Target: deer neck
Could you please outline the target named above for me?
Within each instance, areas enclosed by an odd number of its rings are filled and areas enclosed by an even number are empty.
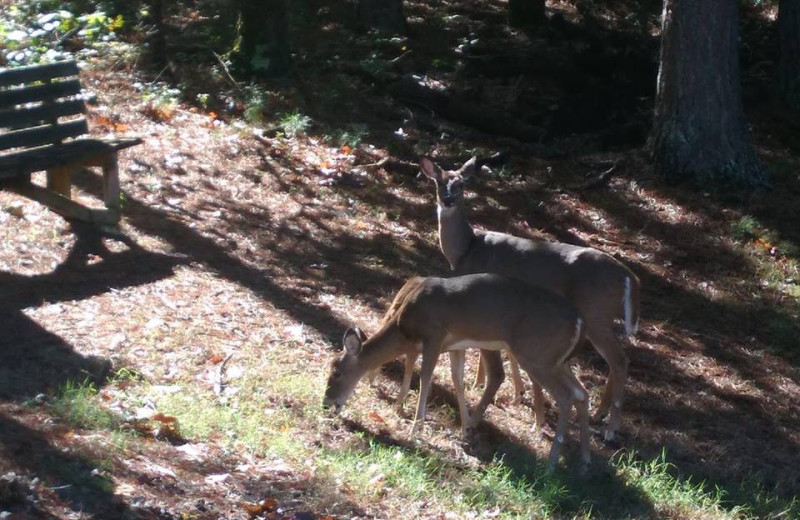
[[[450,207],[445,207],[441,205],[437,206],[438,219],[439,223],[439,237],[441,250],[448,261],[452,269],[456,269],[460,259],[463,258],[475,236],[474,231],[468,221],[464,210],[460,203]]]
[[[360,364],[363,369],[368,372],[374,370],[406,353],[409,346],[408,339],[402,334],[395,322],[390,322],[385,324],[375,335],[371,337],[364,343],[362,351],[359,357]]]

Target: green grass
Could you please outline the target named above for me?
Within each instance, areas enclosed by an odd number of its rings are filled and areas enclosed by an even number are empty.
[[[705,482],[693,482],[691,478],[677,477],[678,469],[667,461],[664,451],[660,456],[648,461],[637,460],[636,453],[626,452],[615,458],[613,462],[621,476],[631,485],[639,489],[652,503],[660,514],[681,518],[758,519],[800,519],[800,505],[796,498],[785,499],[765,487],[756,478],[752,478],[736,486],[725,488],[711,485]]]
[[[79,383],[72,381],[67,381],[51,401],[51,409],[54,414],[59,417],[72,427],[86,429],[118,430],[120,426],[120,420],[99,402],[97,387],[91,382],[86,380]]]
[[[797,503],[780,499],[754,481],[746,488],[727,490],[681,476],[664,454],[651,460],[639,460],[636,454],[628,451],[606,463],[596,459],[586,476],[572,470],[567,463],[552,473],[546,473],[544,462],[522,447],[498,446],[495,461],[466,463],[451,458],[424,444],[410,444],[390,433],[375,439],[364,431],[342,435],[340,421],[323,414],[319,404],[322,380],[314,374],[301,373],[299,367],[287,365],[277,354],[270,359],[270,373],[253,368],[235,383],[242,391],[226,400],[188,384],[184,391],[161,395],[150,394],[160,412],[177,417],[181,432],[188,439],[211,440],[264,456],[277,456],[293,464],[316,467],[313,491],[308,497],[309,503],[328,508],[331,497],[344,495],[357,504],[379,507],[382,514],[399,517],[412,517],[423,511],[428,515],[451,513],[463,518],[491,513],[497,519],[563,518],[705,518],[711,519],[798,518]],[[340,440],[334,447],[322,442],[333,428]],[[363,410],[352,409],[349,419],[359,423]]]
[[[483,468],[461,467],[436,454],[409,450],[403,447],[383,445],[372,440],[366,450],[328,450],[321,453],[316,459],[331,480],[340,480],[364,499],[382,498],[396,503],[393,507],[402,508],[402,503],[424,501],[432,511],[455,512],[465,517],[495,510],[497,518],[514,519],[548,517],[555,511],[554,504],[558,503],[566,493],[566,488],[554,477],[546,476],[542,469],[540,486],[542,490],[534,491],[534,483],[516,478],[511,470],[500,461]],[[391,498],[384,497],[391,489]]]
[[[666,461],[666,455],[662,452],[661,456],[648,461],[637,461],[634,453],[630,452],[619,457],[615,462],[620,475],[629,483],[639,489],[654,505],[659,512],[672,514],[682,518],[716,518],[723,519],[742,518],[742,508],[735,506],[728,511],[722,505],[724,494],[719,488],[710,488],[704,482],[694,483],[689,479],[685,480],[675,477],[672,473],[676,468]]]
[[[181,434],[187,438],[202,439],[206,440],[221,434],[230,445],[239,445],[254,453],[275,455],[289,460],[301,460],[308,454],[299,434],[308,428],[316,428],[319,421],[321,406],[312,404],[318,400],[316,391],[308,377],[295,374],[283,374],[270,381],[254,376],[246,377],[237,383],[241,385],[241,393],[229,399],[221,399],[212,392],[193,389],[155,397],[160,412],[177,418]]]
[[[733,239],[740,241],[753,240],[761,236],[762,232],[761,226],[757,219],[749,215],[745,215],[731,224],[731,235]]]

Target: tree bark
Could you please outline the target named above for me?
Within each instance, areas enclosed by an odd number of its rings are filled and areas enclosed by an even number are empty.
[[[779,44],[779,56],[777,70],[777,86],[778,94],[783,104],[794,111],[800,111],[800,0],[781,0],[779,8],[778,22]]]
[[[750,142],[743,115],[738,54],[738,2],[731,0],[664,0],[663,27],[653,131],[650,142],[653,166],[656,173],[670,183],[692,180],[719,188],[728,185],[759,185],[764,183],[763,170]]]
[[[545,0],[509,0],[508,12],[510,25],[517,27],[523,27],[541,24],[546,19],[545,10]]]
[[[402,0],[359,0],[358,7],[358,19],[360,24],[367,29],[375,29],[387,32],[404,34],[406,30]]]
[[[238,0],[238,11],[237,33],[232,56],[238,72],[247,77],[269,78],[279,76],[287,72],[291,66],[286,0]]]
[[[150,14],[153,26],[153,30],[150,37],[151,53],[151,60],[157,67],[161,67],[167,62],[165,30],[164,23],[164,6],[162,0],[150,0]]]

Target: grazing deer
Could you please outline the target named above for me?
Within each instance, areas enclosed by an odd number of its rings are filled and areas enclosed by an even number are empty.
[[[463,381],[464,349],[472,347],[488,350],[509,349],[529,376],[551,394],[560,410],[557,429],[549,457],[551,467],[556,464],[568,425],[572,404],[576,405],[580,426],[581,454],[584,461],[589,463],[588,395],[565,362],[584,335],[583,321],[568,300],[546,290],[496,274],[474,274],[452,278],[412,278],[406,282],[382,321],[379,331],[367,340],[359,331],[349,329],[344,336],[345,353],[333,361],[323,403],[325,407],[334,406],[337,411],[344,405],[363,376],[390,361],[412,350],[422,353],[421,383],[416,413],[411,433],[418,433],[423,425],[434,368],[442,351],[450,352],[453,381],[458,400],[463,436],[472,420],[465,402]]]
[[[485,366],[488,373],[483,375],[486,383],[483,395],[471,416],[471,421],[466,423],[462,421],[462,436],[466,437],[467,429],[477,425],[480,421],[487,407],[491,404],[505,377],[502,359],[500,352],[493,350],[481,350],[481,367]],[[416,345],[408,344],[405,354],[405,365],[403,381],[395,403],[395,408],[398,413],[402,413],[405,400],[410,390],[415,363],[421,353]],[[407,283],[398,292],[379,325],[379,329],[398,312],[406,300],[408,292],[415,288],[414,284]],[[453,370],[459,370],[462,374],[465,361],[465,356],[451,358],[451,363],[460,363],[460,367],[454,365]],[[366,373],[371,386],[375,377],[379,373],[381,365]],[[544,427],[543,417],[544,411],[542,406],[541,417],[536,416],[536,428]],[[357,326],[354,331],[358,334],[362,342],[366,340],[366,336]],[[521,380],[518,367],[515,366],[515,380]],[[458,401],[462,412],[464,411],[465,401]],[[463,392],[459,388],[456,395],[463,396]],[[463,376],[459,379],[463,380]]]
[[[539,240],[525,239],[502,233],[474,230],[467,220],[463,194],[465,177],[474,173],[477,158],[473,157],[458,170],[444,172],[428,158],[422,158],[420,164],[421,171],[435,182],[436,188],[440,248],[456,275],[485,272],[496,273],[525,281],[566,297],[581,314],[586,324],[586,335],[609,366],[609,377],[595,418],[602,419],[610,411],[610,416],[604,437],[610,441],[621,424],[621,409],[629,362],[616,334],[615,320],[622,319],[625,333],[631,337],[637,330],[639,314],[639,280],[632,271],[608,254],[592,248]],[[534,394],[537,411],[542,409],[541,393],[534,383]]]

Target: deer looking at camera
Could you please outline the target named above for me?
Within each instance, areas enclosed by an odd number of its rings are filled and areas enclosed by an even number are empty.
[[[422,428],[435,365],[441,352],[450,351],[452,375],[459,406],[463,436],[472,422],[464,397],[463,373],[465,349],[471,347],[494,351],[508,349],[513,353],[520,366],[554,398],[559,410],[556,434],[549,456],[550,465],[555,466],[565,436],[573,402],[577,408],[580,427],[581,453],[584,462],[589,463],[588,394],[565,362],[584,335],[584,322],[569,302],[562,297],[541,288],[495,274],[475,274],[452,278],[413,278],[406,282],[384,318],[378,333],[367,339],[358,331],[350,329],[344,335],[345,354],[333,361],[322,405],[340,409],[354,391],[361,377],[413,349],[422,354],[421,380],[417,409],[411,433],[416,435]]]
[[[525,281],[563,296],[577,309],[585,321],[587,337],[609,366],[609,377],[595,418],[601,419],[611,411],[604,437],[610,441],[621,424],[621,409],[629,361],[617,337],[615,321],[620,318],[624,325],[624,332],[631,337],[637,330],[639,314],[639,280],[632,271],[611,256],[596,249],[554,242],[521,238],[498,232],[474,230],[467,220],[464,199],[464,177],[474,173],[477,161],[474,156],[457,171],[444,171],[427,158],[421,158],[420,170],[436,184],[436,190],[440,248],[457,276],[472,273],[496,273]],[[541,393],[534,383],[534,394],[537,412],[543,408]]]

